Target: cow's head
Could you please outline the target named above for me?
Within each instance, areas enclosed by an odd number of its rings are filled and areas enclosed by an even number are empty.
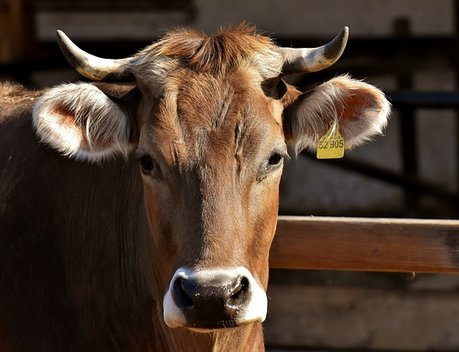
[[[347,27],[329,44],[314,49],[290,49],[277,47],[267,38],[254,34],[252,29],[241,27],[209,36],[195,32],[182,30],[174,32],[130,58],[117,60],[100,59],[77,48],[63,33],[58,32],[58,41],[68,61],[83,75],[95,81],[134,82],[131,86],[83,83],[62,85],[47,91],[34,107],[34,124],[41,139],[66,155],[90,161],[98,161],[120,152],[125,155],[135,152],[143,180],[146,212],[155,246],[159,254],[158,264],[164,276],[164,320],[168,326],[209,330],[265,320],[267,307],[266,290],[268,276],[268,256],[277,221],[278,189],[284,160],[289,150],[296,153],[306,148],[314,149],[331,122],[338,118],[341,132],[348,147],[356,146],[380,131],[386,124],[390,106],[381,92],[372,86],[345,76],[335,78],[306,93],[301,93],[281,80],[284,74],[319,71],[333,64],[343,52],[348,36]]]

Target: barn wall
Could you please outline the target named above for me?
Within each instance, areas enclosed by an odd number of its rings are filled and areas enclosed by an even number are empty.
[[[406,17],[411,19],[414,35],[438,35],[453,34],[453,13],[451,9],[454,0],[435,1],[431,0],[387,0],[383,2],[376,0],[287,0],[283,1],[273,0],[258,1],[234,0],[194,0],[185,10],[173,9],[159,11],[125,11],[121,13],[116,11],[92,12],[77,15],[73,12],[65,11],[54,12],[44,11],[38,14],[40,38],[54,38],[55,28],[61,28],[80,37],[91,35],[119,38],[121,36],[150,38],[175,24],[189,24],[207,31],[214,31],[223,25],[236,24],[244,21],[254,24],[266,33],[284,37],[333,35],[337,29],[349,24],[354,36],[386,36],[392,34],[392,23],[395,18]],[[129,23],[135,27],[128,27]]]
[[[409,19],[413,36],[445,36],[453,34],[454,25],[452,6],[454,1],[410,0],[406,1],[390,0],[386,1],[350,0],[339,1],[329,0],[246,1],[240,0],[195,0],[182,9],[174,7],[159,10],[99,11],[74,12],[70,11],[40,11],[37,18],[39,38],[43,40],[53,40],[56,28],[64,29],[75,40],[98,40],[141,39],[154,38],[175,25],[190,25],[211,32],[223,25],[239,23],[243,21],[255,24],[262,32],[281,38],[329,38],[346,24],[351,27],[351,39],[390,37],[394,35],[394,22],[400,19]],[[400,188],[379,182],[360,175],[343,171],[320,162],[302,158],[287,163],[281,191],[281,213],[306,215],[341,215],[394,216],[407,215],[403,208],[403,195]],[[421,177],[454,190],[457,182],[454,113],[446,111],[420,111],[418,115],[419,148],[418,153]],[[395,171],[401,171],[399,123],[399,115],[395,112],[384,137],[377,137],[373,143],[347,153],[350,157]],[[452,65],[432,63],[414,75],[414,88],[418,90],[451,91],[454,87],[454,73]],[[395,75],[385,74],[360,77],[386,90],[396,90]],[[429,199],[422,199],[426,217],[443,216],[438,203]],[[421,59],[412,57],[413,62]]]
[[[288,285],[282,277],[275,279],[269,290],[270,304],[268,319],[265,325],[266,338],[268,345],[280,347],[307,346],[325,350],[332,348],[345,349],[391,351],[457,351],[459,344],[459,301],[458,296],[459,276],[398,274],[344,273],[329,272],[315,273],[301,272]],[[276,272],[275,276],[289,273]]]
[[[394,350],[459,350],[459,313],[458,278],[454,276],[436,275],[415,276],[394,274],[307,272],[273,272],[270,289],[270,313],[265,327],[267,343],[273,346],[307,346],[363,349],[368,348]],[[212,31],[222,25],[238,23],[244,21],[254,24],[263,32],[280,38],[329,38],[344,25],[350,25],[352,38],[377,38],[393,36],[394,21],[401,18],[409,18],[414,36],[448,36],[453,34],[453,0],[340,0],[266,0],[262,2],[243,0],[195,0],[184,10],[174,8],[152,11],[112,11],[82,12],[41,10],[37,16],[37,33],[40,40],[53,40],[57,28],[62,29],[77,41],[130,39],[141,40],[154,38],[175,25],[189,25]],[[318,161],[301,158],[287,162],[281,190],[281,212],[301,215],[340,214],[375,215],[398,215],[403,213],[403,195],[400,189],[356,174],[342,171]],[[456,164],[459,157],[456,153],[455,117],[452,111],[425,110],[418,112],[419,158],[421,177],[455,190],[457,186]],[[395,111],[384,137],[376,137],[374,142],[347,154],[351,157],[396,171],[401,170],[399,116]],[[414,87],[418,90],[454,91],[454,63],[447,60],[441,65],[426,65],[414,75]],[[38,85],[48,85],[77,78],[71,69],[36,73],[33,82]],[[387,90],[396,89],[396,79],[391,73],[365,76],[367,81]],[[434,217],[442,213],[437,202],[427,198],[423,202],[426,217]],[[412,57],[413,64],[422,58]]]

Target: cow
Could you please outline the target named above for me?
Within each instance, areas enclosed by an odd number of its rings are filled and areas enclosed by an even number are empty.
[[[266,317],[269,251],[276,228],[280,180],[285,159],[306,149],[314,150],[332,123],[337,125],[349,149],[383,131],[391,108],[383,93],[373,86],[345,75],[333,78],[304,93],[284,81],[285,75],[321,71],[338,61],[349,39],[347,26],[330,42],[318,48],[283,48],[245,24],[209,35],[189,29],[176,29],[131,57],[120,59],[99,58],[80,49],[60,30],[57,34],[58,43],[69,64],[90,81],[64,84],[34,92],[13,84],[1,84],[0,115],[0,350],[7,352],[32,351],[264,351],[262,323]]]

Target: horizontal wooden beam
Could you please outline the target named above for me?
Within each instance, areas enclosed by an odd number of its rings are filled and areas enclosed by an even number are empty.
[[[280,216],[276,235],[271,251],[270,264],[271,268],[295,269],[316,269],[362,271],[411,272],[422,273],[459,273],[459,221],[455,220],[380,219],[376,218],[295,217],[290,216]]]

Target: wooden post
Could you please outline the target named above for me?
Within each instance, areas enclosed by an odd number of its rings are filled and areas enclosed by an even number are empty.
[[[10,63],[20,61],[31,60],[35,55],[37,45],[33,4],[33,0],[0,0],[0,63]]]

